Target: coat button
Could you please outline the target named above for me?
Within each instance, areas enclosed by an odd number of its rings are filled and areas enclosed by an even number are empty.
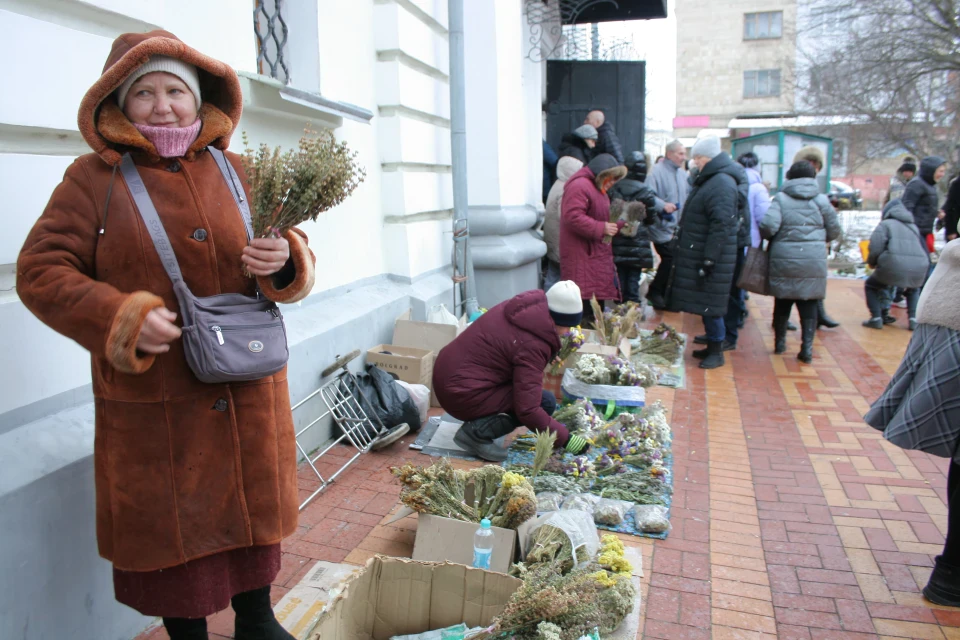
[[[179,161],[174,161],[166,167],[166,170],[172,173],[180,172],[181,166]]]
[[[217,400],[214,406],[214,409],[221,412],[225,412],[228,407],[228,402],[222,398]]]
[[[199,242],[204,242],[207,238],[207,233],[205,229],[199,228],[194,231],[192,235],[193,239]]]

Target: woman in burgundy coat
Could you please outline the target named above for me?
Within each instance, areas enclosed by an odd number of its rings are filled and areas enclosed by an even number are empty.
[[[525,292],[492,308],[438,354],[433,374],[434,389],[443,408],[453,417],[465,421],[453,440],[466,451],[488,461],[499,462],[506,459],[507,451],[493,442],[522,425],[536,431],[551,431],[557,434],[556,444],[575,454],[582,452],[587,444],[583,438],[570,434],[566,427],[551,417],[556,407],[556,398],[542,387],[544,370],[560,350],[560,335],[581,322],[582,308],[581,295],[574,282],[560,281],[545,293],[539,290]]]
[[[593,312],[589,302],[594,295],[603,307],[603,301],[610,299],[619,299],[620,295],[611,243],[604,243],[604,237],[614,237],[624,225],[624,221],[610,222],[608,190],[627,174],[627,169],[609,154],[600,154],[567,181],[561,206],[560,247],[562,278],[577,283],[584,303],[584,323],[593,320]]]

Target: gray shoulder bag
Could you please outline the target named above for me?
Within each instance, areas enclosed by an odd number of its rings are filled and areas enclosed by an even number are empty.
[[[172,282],[180,307],[183,325],[182,330],[183,347],[188,364],[198,379],[206,383],[225,383],[257,380],[278,373],[288,362],[288,349],[285,328],[280,310],[275,303],[260,296],[251,297],[240,294],[223,294],[200,298],[193,295],[184,281],[174,252],[159,216],[133,160],[129,153],[123,156],[120,168],[165,269]],[[248,203],[242,194],[242,185],[233,168],[220,150],[209,147],[210,152],[230,188],[244,223],[248,239],[252,239],[252,225]]]

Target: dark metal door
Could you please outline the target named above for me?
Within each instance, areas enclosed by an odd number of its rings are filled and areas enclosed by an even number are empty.
[[[589,111],[596,109],[604,111],[607,121],[613,125],[622,145],[624,154],[644,148],[645,99],[645,62],[603,61],[547,61],[547,140],[555,150],[559,149],[561,137],[580,126]]]

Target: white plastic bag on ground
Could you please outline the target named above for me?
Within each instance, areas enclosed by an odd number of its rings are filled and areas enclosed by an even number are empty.
[[[595,505],[600,500],[599,496],[586,493],[584,494],[577,494],[568,496],[564,501],[560,510],[567,511],[572,510],[581,511],[589,514],[592,518]]]
[[[601,499],[595,504],[593,514],[595,523],[610,526],[618,526],[622,524],[633,503],[624,501],[608,499]]]
[[[535,531],[545,525],[551,525],[563,531],[570,540],[574,551],[573,558],[575,565],[596,556],[599,549],[600,543],[596,527],[590,514],[576,510],[569,511],[558,511],[542,517],[537,523],[536,527],[528,531],[528,541],[532,541]],[[584,550],[577,554],[577,549],[583,546]],[[528,542],[528,553],[530,545]]]
[[[669,531],[671,527],[668,516],[668,512],[666,507],[659,505],[636,505],[634,508],[634,514],[637,530],[647,533],[663,533]]]
[[[444,304],[433,306],[427,315],[427,322],[431,323],[457,326],[458,324],[457,318],[446,308]]]
[[[427,386],[418,384],[412,384],[399,380],[395,381],[405,389],[406,389],[418,410],[420,418],[420,423],[423,424],[427,419],[431,401],[431,391]],[[415,425],[410,425],[412,429]]]

